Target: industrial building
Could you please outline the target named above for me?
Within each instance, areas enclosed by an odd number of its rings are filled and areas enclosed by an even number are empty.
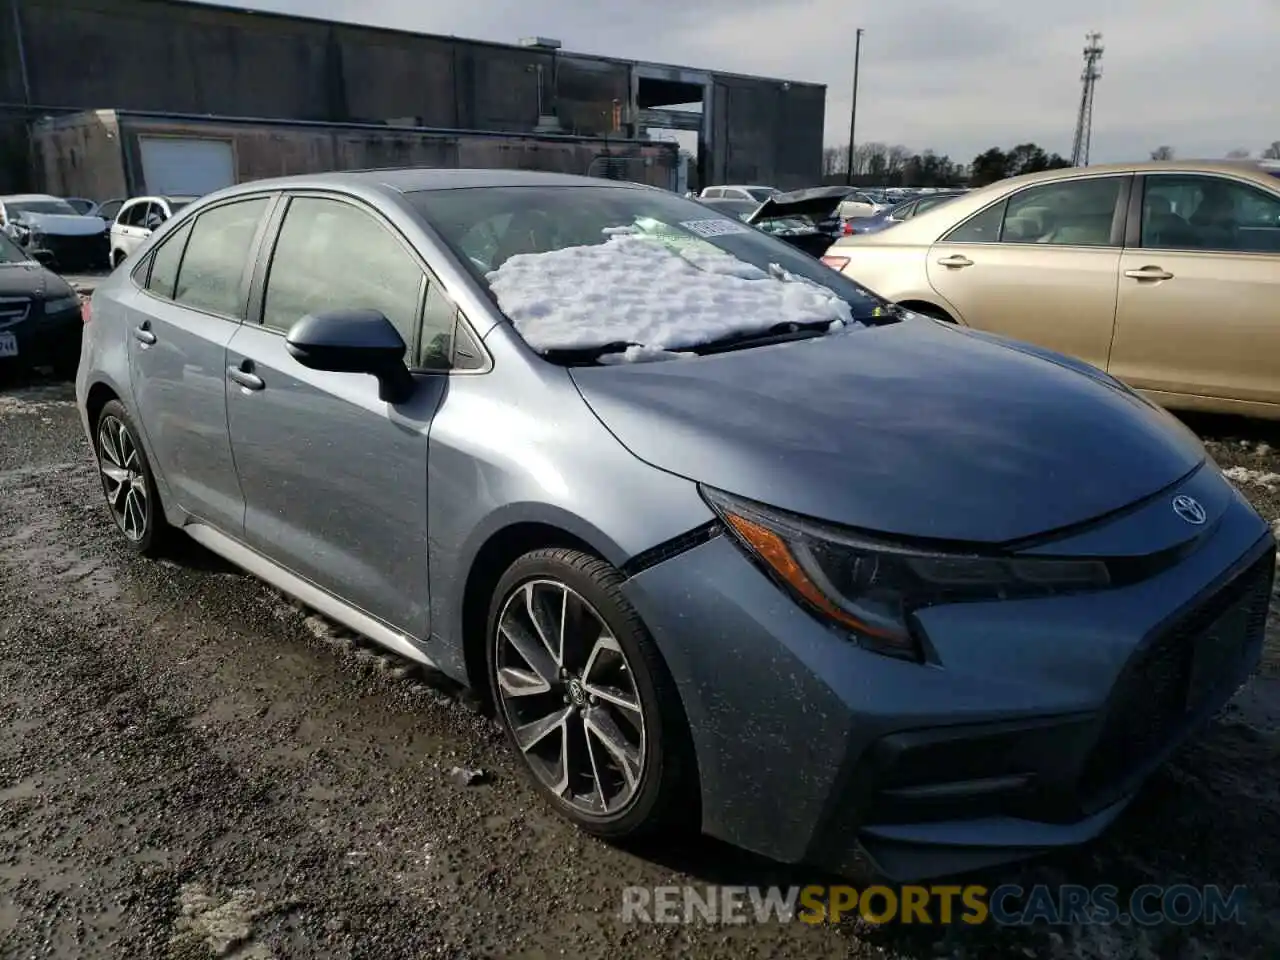
[[[564,52],[556,41],[536,38],[509,45],[426,35],[175,0],[1,0],[0,33],[0,193],[28,188],[98,198],[138,192],[188,192],[188,180],[209,187],[271,175],[390,165],[517,167],[603,175],[677,187],[679,171],[675,144],[651,139],[649,130],[696,130],[699,148],[691,184],[727,182],[771,183],[784,189],[811,185],[819,181],[826,89],[820,85]]]

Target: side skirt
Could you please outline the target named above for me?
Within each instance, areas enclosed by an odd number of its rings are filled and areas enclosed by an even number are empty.
[[[434,668],[436,664],[408,637],[277,564],[212,527],[198,522],[190,522],[181,529],[204,547],[326,616],[374,642],[412,661]]]

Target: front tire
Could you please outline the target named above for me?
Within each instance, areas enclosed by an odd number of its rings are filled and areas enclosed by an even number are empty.
[[[524,555],[506,571],[495,590],[488,619],[487,664],[496,713],[533,783],[559,813],[590,834],[617,841],[636,839],[665,827],[685,827],[696,813],[695,775],[687,724],[674,683],[640,617],[619,589],[623,578],[612,566],[593,556],[570,549],[542,549]]]
[[[169,541],[172,531],[165,518],[151,469],[139,440],[139,432],[120,401],[112,400],[102,408],[95,430],[95,449],[103,491],[112,516],[131,549],[144,556],[159,556]]]

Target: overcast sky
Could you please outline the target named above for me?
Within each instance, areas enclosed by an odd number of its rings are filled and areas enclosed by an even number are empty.
[[[930,148],[965,163],[988,146],[1033,141],[1052,151],[1069,154],[1079,100],[1084,34],[1101,30],[1105,49],[1094,108],[1093,161],[1144,159],[1154,147],[1168,143],[1183,157],[1217,157],[1236,147],[1257,151],[1280,136],[1280,108],[1275,100],[1280,73],[1280,0],[952,0],[696,0],[462,0],[240,0],[232,5],[505,42],[533,34],[561,39],[566,50],[827,83],[827,144],[847,143],[855,28],[865,27],[856,138]]]

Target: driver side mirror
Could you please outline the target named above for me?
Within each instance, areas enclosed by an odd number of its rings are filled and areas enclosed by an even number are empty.
[[[365,309],[344,309],[306,315],[292,327],[286,337],[286,349],[302,366],[322,371],[370,374],[378,379],[380,400],[393,404],[403,403],[413,393],[414,381],[404,361],[407,346],[396,329],[381,311]]]

